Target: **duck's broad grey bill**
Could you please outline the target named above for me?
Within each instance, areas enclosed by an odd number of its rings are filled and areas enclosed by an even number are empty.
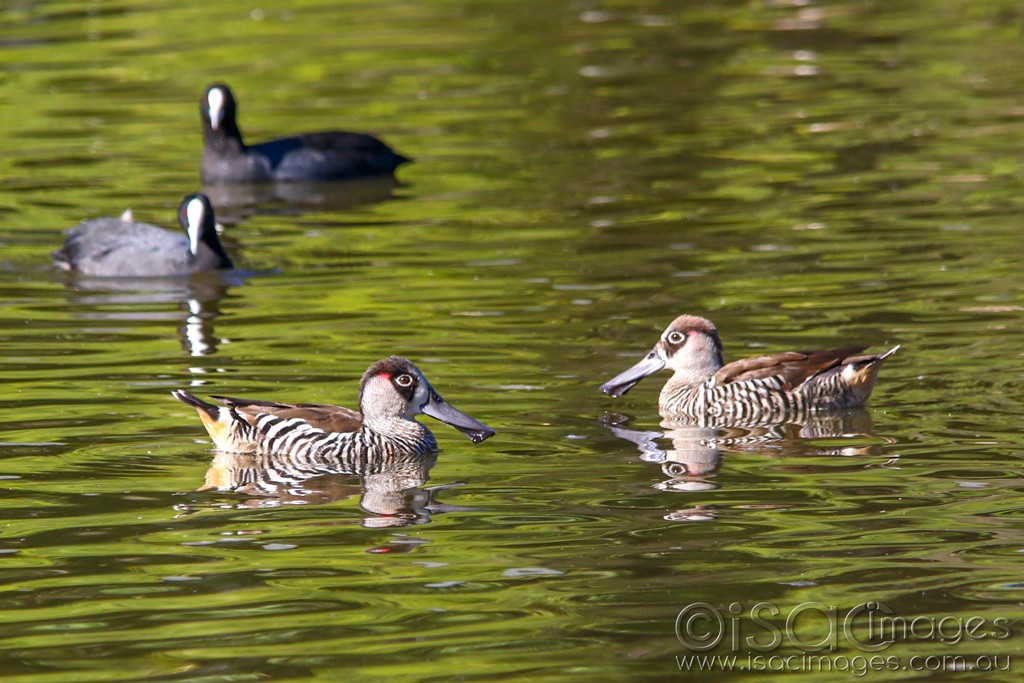
[[[640,361],[630,368],[621,373],[601,386],[600,390],[613,398],[617,398],[625,394],[644,378],[664,368],[666,362],[655,348]]]
[[[465,434],[475,443],[479,443],[494,435],[495,431],[468,415],[458,410],[449,404],[439,395],[435,392],[431,391],[430,399],[421,409],[423,413],[454,427]]]

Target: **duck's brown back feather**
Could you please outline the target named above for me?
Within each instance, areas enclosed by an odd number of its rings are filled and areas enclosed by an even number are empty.
[[[325,432],[346,433],[358,431],[362,426],[363,422],[361,413],[344,407],[326,404],[289,404],[221,396],[211,396],[233,410],[251,424],[255,424],[259,416],[269,414],[284,420],[291,419],[300,419]]]
[[[725,384],[779,376],[783,381],[785,390],[792,390],[816,375],[851,360],[854,354],[862,352],[866,347],[861,346],[812,352],[786,352],[749,358],[727,364],[718,370],[714,376],[717,383]]]

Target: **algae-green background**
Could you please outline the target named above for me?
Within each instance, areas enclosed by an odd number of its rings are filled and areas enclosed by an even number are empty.
[[[881,600],[904,616],[1010,618],[1014,637],[948,646],[916,639],[886,654],[1020,654],[1024,527],[1021,517],[1022,371],[1021,165],[1024,149],[1024,14],[1015,2],[294,2],[280,5],[140,1],[132,2],[22,2],[0,9],[0,423],[0,675],[5,681],[488,680],[666,680],[678,677],[675,615],[691,602],[854,605]],[[442,451],[428,486],[452,484],[425,513],[390,519],[360,509],[357,479],[333,502],[261,501],[231,493],[198,492],[212,453],[193,412],[170,399],[170,389],[355,405],[358,377],[370,362],[394,352],[412,357],[446,399],[499,430],[480,446],[433,422]],[[113,286],[69,283],[48,264],[64,227],[131,207],[137,218],[171,227],[179,198],[198,188],[199,95],[215,79],[233,85],[248,139],[329,127],[373,131],[417,162],[400,170],[398,186],[367,182],[329,191],[331,202],[295,205],[280,198],[226,211],[226,242],[253,276],[236,282]],[[636,430],[658,430],[656,378],[614,402],[595,388],[648,350],[669,320],[683,312],[707,315],[719,325],[728,358],[823,345],[905,345],[887,364],[868,411],[874,426],[857,436],[787,439],[722,447],[708,470],[683,474],[648,461],[607,427],[610,412],[626,414]],[[835,674],[803,673],[801,680],[834,680]],[[884,679],[952,674],[886,673]]]

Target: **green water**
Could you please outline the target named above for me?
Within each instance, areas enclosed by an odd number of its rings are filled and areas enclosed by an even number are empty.
[[[250,4],[138,1],[8,3],[0,12],[0,368],[4,391],[0,401],[0,679],[17,683],[80,681],[431,680],[667,680],[708,675],[680,671],[676,615],[693,603],[706,603],[763,643],[769,636],[745,615],[764,600],[786,614],[811,601],[842,615],[873,601],[922,626],[877,654],[840,639],[824,655],[897,657],[896,670],[865,673],[866,679],[952,679],[950,670],[910,671],[912,656],[995,657],[1019,670],[1023,642],[1022,381],[1021,159],[1024,155],[1024,15],[1014,2],[424,2],[295,2],[286,10]],[[50,269],[48,257],[69,225],[132,208],[139,219],[171,227],[180,197],[198,189],[199,95],[215,79],[233,85],[242,129],[253,142],[297,130],[371,130],[417,162],[400,170],[398,184],[371,182],[309,188],[249,188],[213,196],[242,275],[174,283],[73,281]],[[217,459],[193,411],[171,399],[170,389],[355,406],[358,378],[370,363],[393,352],[409,356],[450,402],[499,431],[479,445],[430,420],[442,452],[382,492],[358,475],[332,475],[270,495],[198,489],[238,464]],[[728,359],[796,348],[904,345],[887,364],[867,411],[825,424],[780,427],[762,434],[696,433],[659,427],[656,377],[614,402],[596,387],[635,361],[678,313],[704,314],[719,326]],[[809,612],[794,628],[804,644],[828,637],[828,613]],[[950,645],[926,626],[946,616],[948,633],[975,616],[985,628]],[[714,652],[741,656],[732,679],[761,680],[779,675],[738,670],[756,650],[726,640]],[[792,674],[821,681],[855,676],[815,671]],[[766,654],[800,655],[806,648],[786,642]]]

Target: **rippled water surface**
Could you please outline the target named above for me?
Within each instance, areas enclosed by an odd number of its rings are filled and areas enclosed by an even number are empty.
[[[732,678],[756,679],[747,656],[823,654],[834,668],[874,655],[896,658],[864,677],[951,679],[950,668],[1024,666],[1022,473],[1021,161],[1024,156],[1024,15],[1016,2],[431,2],[293,2],[288,9],[246,3],[10,2],[0,12],[0,362],[3,385],[0,449],[0,677],[5,681],[491,680],[656,680],[698,675],[683,659],[724,634],[711,653],[740,655]],[[133,209],[137,219],[172,227],[180,197],[198,189],[199,95],[215,79],[233,85],[248,139],[328,128],[371,130],[417,161],[389,180],[302,187],[209,188],[239,270],[227,276],[151,282],[72,279],[50,267],[49,254],[78,220]],[[171,389],[356,406],[358,378],[370,363],[393,353],[411,357],[450,402],[499,432],[481,445],[426,417],[441,444],[438,458],[229,490],[262,464],[215,453],[194,412],[170,398]],[[659,424],[657,376],[615,401],[596,387],[637,360],[679,313],[704,314],[719,326],[729,359],[797,348],[900,344],[866,410],[762,430],[703,430]],[[841,629],[844,616],[871,602],[918,626],[883,650],[857,646]],[[794,638],[776,645],[748,613],[760,601],[778,607],[764,617]],[[764,661],[817,681],[837,677],[798,659]]]

